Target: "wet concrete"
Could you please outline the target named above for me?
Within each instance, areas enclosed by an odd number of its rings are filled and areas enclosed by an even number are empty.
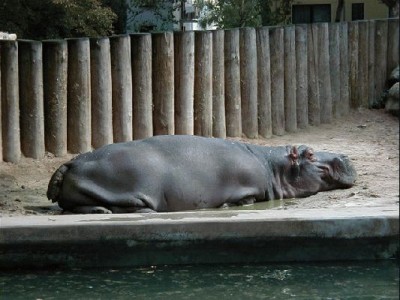
[[[386,259],[398,256],[399,250],[399,207],[353,207],[355,208],[277,210],[197,211],[169,213],[139,214],[37,216],[25,217],[5,217],[0,220],[0,268],[32,267],[42,268],[53,267],[111,267],[170,264],[219,263],[246,263],[269,262]]]

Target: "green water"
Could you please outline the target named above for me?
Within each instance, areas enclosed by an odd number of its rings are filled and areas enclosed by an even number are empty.
[[[26,271],[0,272],[0,299],[120,299],[233,299],[391,299],[399,299],[399,265],[397,261],[382,261],[378,262],[356,262],[334,263],[250,265],[208,265],[148,267],[144,268],[71,270],[65,271]]]

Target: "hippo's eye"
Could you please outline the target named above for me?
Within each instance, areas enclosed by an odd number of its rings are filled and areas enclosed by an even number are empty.
[[[305,156],[308,160],[313,161],[315,161],[316,160],[314,156],[314,153],[312,149],[307,149],[305,152]]]

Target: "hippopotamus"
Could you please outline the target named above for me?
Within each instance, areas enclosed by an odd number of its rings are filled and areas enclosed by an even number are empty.
[[[107,145],[90,152],[82,154],[61,166],[53,175],[49,183],[47,194],[48,198],[59,205],[65,211],[76,213],[92,213],[169,212],[248,204],[275,199],[306,197],[321,191],[348,188],[354,185],[356,178],[356,171],[347,156],[328,152],[316,152],[308,146],[287,146],[271,147],[256,145],[225,139],[178,135],[156,136],[141,140]]]

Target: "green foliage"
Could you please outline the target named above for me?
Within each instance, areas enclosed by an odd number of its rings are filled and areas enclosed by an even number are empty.
[[[179,7],[179,1],[175,3],[169,0],[130,0],[128,7],[128,18],[127,22],[129,31],[132,32],[161,31],[173,30],[173,25],[177,22],[174,15],[175,10]]]
[[[261,25],[260,9],[259,0],[219,0],[217,1],[197,1],[197,6],[201,8],[205,11],[201,24],[204,28],[205,23],[209,24],[214,23],[220,28],[229,28],[251,26],[257,26]]]
[[[261,9],[262,26],[268,26],[286,24],[291,20],[291,7],[294,1],[295,0],[260,0],[262,4]]]
[[[294,0],[218,0],[214,1],[206,0],[198,0],[194,3],[201,11],[199,20],[200,24],[203,28],[207,25],[214,23],[218,28],[251,27],[255,27],[263,25],[275,25],[287,23],[290,18],[291,6]]]
[[[80,37],[87,36],[91,37],[107,35],[113,33],[113,23],[117,17],[115,13],[108,7],[103,6],[100,0],[3,0],[0,6],[0,30],[17,33],[18,38],[33,39],[65,38],[70,37]]]
[[[73,37],[78,36],[88,36],[92,37],[97,36],[104,36],[112,33],[112,26],[113,22],[116,17],[115,13],[110,8],[102,6],[100,0],[51,0],[56,5],[58,9],[64,12],[63,18],[64,28],[64,36],[69,36]]]

